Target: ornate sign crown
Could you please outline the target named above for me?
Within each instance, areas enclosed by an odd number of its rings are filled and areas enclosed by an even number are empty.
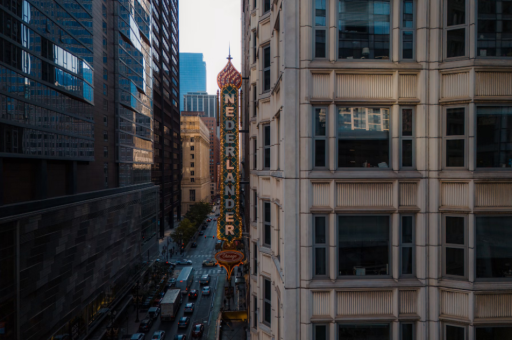
[[[221,89],[226,85],[230,84],[234,85],[238,89],[240,89],[242,85],[242,76],[231,63],[231,56],[229,56],[227,65],[224,68],[217,76],[217,82],[220,89]]]

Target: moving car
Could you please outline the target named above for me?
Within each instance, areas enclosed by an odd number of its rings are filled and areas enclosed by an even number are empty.
[[[174,287],[176,286],[176,282],[177,282],[176,278],[171,278],[168,282],[168,286],[169,288]]]
[[[210,276],[207,274],[203,275],[202,275],[199,281],[200,285],[205,285],[209,284],[210,280]]]
[[[188,317],[182,317],[181,319],[180,317],[178,324],[178,328],[187,328],[190,322],[190,318]]]
[[[154,331],[153,337],[150,339],[155,340],[164,340],[165,338],[165,333],[166,335],[165,331],[156,331],[155,333]]]
[[[208,219],[207,222],[211,222],[211,219]]]
[[[153,323],[153,319],[152,319],[148,317],[141,321],[139,327],[139,332],[143,332],[145,333],[149,331],[150,331],[151,327]]]
[[[221,249],[222,247],[222,241],[220,240],[218,240],[215,245],[215,249]]]
[[[197,248],[197,244],[198,243],[194,242],[191,244],[191,248]]]
[[[187,259],[179,259],[177,260],[176,260],[175,264],[178,265],[192,265],[192,261]]]
[[[185,313],[193,313],[194,311],[195,304],[193,303],[188,303],[185,305],[184,312]]]
[[[204,260],[202,263],[203,266],[207,266],[207,267],[211,266],[212,267],[216,265],[216,261],[212,259],[206,259],[208,260]]]
[[[153,319],[156,319],[160,314],[160,308],[156,307],[150,307],[148,311],[148,316]]]
[[[205,296],[209,296],[211,294],[211,290],[209,286],[204,286],[202,289],[202,295]]]
[[[159,306],[161,301],[165,294],[166,293],[163,292],[159,293],[155,296],[154,301],[155,305],[158,306]]]
[[[200,236],[204,235],[204,231],[201,230],[199,233]]]
[[[204,329],[204,325],[200,323],[195,323],[193,326],[191,335],[193,339],[194,338],[201,338],[203,335]]]
[[[178,334],[180,335],[175,335],[174,340],[186,340],[187,338],[188,337],[184,334]]]
[[[143,333],[136,333],[131,336],[131,340],[144,340],[145,338],[145,334]]]
[[[198,291],[195,289],[191,289],[188,295],[189,299],[196,299],[198,296]]]

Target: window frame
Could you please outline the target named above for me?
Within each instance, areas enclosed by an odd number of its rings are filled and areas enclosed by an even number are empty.
[[[416,146],[416,128],[415,107],[409,106],[402,106],[398,109],[400,110],[399,115],[399,149],[400,151],[398,156],[399,158],[399,166],[400,170],[416,170],[416,154],[415,150]],[[403,136],[403,110],[407,110],[412,109],[412,136]],[[403,140],[412,140],[412,166],[403,166]]]
[[[265,44],[267,45],[261,46],[262,52],[261,65],[262,75],[261,79],[262,91],[263,93],[270,92],[272,87],[272,77],[271,66],[272,68],[271,61],[272,57],[270,44]],[[265,50],[269,48],[269,58],[270,58],[268,67],[265,67]],[[267,90],[265,87],[265,72],[269,70],[269,87]]]
[[[399,223],[399,275],[400,278],[407,278],[416,277],[416,267],[415,263],[416,259],[416,214],[400,214],[399,217],[400,218]],[[402,250],[404,248],[411,248],[412,252],[412,274],[402,274],[402,265],[403,261]],[[412,217],[412,243],[403,243],[403,217]]]
[[[272,282],[270,278],[263,276],[262,275],[263,283],[262,287],[263,291],[263,312],[263,316],[262,323],[268,326],[269,327],[271,327],[272,321],[271,323],[272,317]],[[269,321],[266,320],[266,306],[267,302],[270,306],[270,310]],[[270,282],[269,283],[269,289],[270,299],[266,299],[266,281]]]
[[[263,129],[262,128],[263,138],[263,148],[262,146],[263,152],[263,169],[266,170],[270,170],[272,162],[271,155],[272,138],[271,133],[271,127],[269,122],[268,124],[266,124],[262,125]],[[266,145],[266,129],[268,126],[268,132],[270,141],[268,142],[271,144]],[[266,155],[267,151],[269,154],[269,163],[267,167],[266,160]]]
[[[329,24],[329,5],[330,0],[325,0],[326,6],[326,13],[325,17],[326,25],[324,26],[316,26],[316,0],[312,0],[312,4],[313,8],[312,13],[312,23],[313,33],[312,38],[313,44],[312,49],[313,59],[319,59],[324,60],[329,59],[329,28],[328,30]],[[324,51],[325,57],[316,57],[316,34],[317,30],[324,31],[325,35],[325,47]],[[331,1],[337,1],[333,0]]]
[[[312,169],[321,169],[323,170],[329,168],[329,160],[328,158],[329,154],[328,141],[329,141],[328,134],[329,136],[328,129],[328,123],[329,110],[328,106],[313,106],[312,123],[312,139],[313,143],[312,148]],[[325,136],[316,136],[316,109],[324,109],[326,114],[326,121]],[[325,144],[325,156],[324,154],[325,166],[316,166],[316,140],[324,140]]]
[[[468,332],[467,327],[468,326],[452,322],[444,322],[442,325],[442,339],[445,340],[449,340],[446,335],[446,326],[448,326],[462,328],[464,329],[464,340],[467,340],[468,336]]]
[[[312,217],[312,227],[313,225],[312,232],[313,230],[312,237],[312,246],[313,252],[312,256],[313,256],[312,274],[313,278],[329,278],[329,261],[329,228],[328,219],[329,215],[323,214],[313,214]],[[325,243],[316,243],[316,237],[315,239],[316,231],[316,217],[325,218]],[[325,274],[316,274],[316,249],[324,249],[325,253],[325,258],[326,262],[325,266],[326,270]]]
[[[392,278],[394,265],[393,264],[393,247],[392,243],[393,231],[392,214],[336,214],[336,229],[335,233],[336,239],[336,243],[335,247],[336,255],[335,263],[336,267],[336,279],[347,279],[351,280],[356,279],[387,279]],[[351,216],[365,217],[370,216],[375,217],[380,216],[384,216],[388,217],[389,222],[388,239],[388,275],[363,275],[365,276],[357,275],[340,275],[339,272],[339,222],[339,217],[349,217]]]
[[[417,0],[411,0],[413,5],[413,28],[407,28],[403,26],[404,10],[404,0],[400,0],[400,23],[399,28],[400,26],[399,41],[399,61],[404,62],[416,62],[416,27],[417,21],[416,14],[417,4],[416,6]],[[403,32],[412,32],[413,41],[412,44],[413,45],[412,52],[412,58],[407,58],[407,59],[403,57]]]
[[[469,22],[470,17],[469,13],[470,11],[469,0],[464,0],[465,4],[465,23],[448,27],[447,20],[448,22],[448,2],[451,0],[445,0],[443,4],[443,59],[445,61],[454,61],[469,58]],[[465,31],[465,47],[464,56],[448,57],[447,54],[447,32],[453,30],[462,29],[462,27]]]
[[[443,107],[442,114],[442,119],[441,123],[442,127],[442,139],[441,166],[443,170],[463,170],[468,168],[469,150],[468,152],[469,130],[469,125],[468,114],[469,110],[468,105],[464,104],[462,105],[448,105]],[[464,135],[447,136],[447,110],[456,108],[464,108]],[[456,166],[458,167],[453,166],[447,167],[447,140],[464,140],[464,167]],[[476,146],[475,151],[476,153]]]
[[[468,214],[454,214],[448,213],[446,214],[442,214],[441,235],[441,244],[442,254],[441,253],[442,264],[441,265],[442,273],[441,277],[456,280],[461,280],[466,281],[469,277],[469,268],[468,264],[469,258],[469,231]],[[460,217],[464,218],[464,245],[450,244],[446,243],[446,217]],[[446,274],[446,248],[464,249],[464,276],[459,276],[450,274]],[[476,266],[476,261],[472,261],[475,262],[475,268]]]
[[[335,112],[335,122],[334,120],[335,128],[335,169],[338,171],[393,171],[393,160],[394,156],[393,151],[393,131],[392,110],[392,106],[384,105],[380,106],[376,105],[359,106],[345,105],[336,105]],[[339,137],[338,133],[339,111],[340,107],[357,108],[359,107],[367,109],[371,108],[388,109],[389,113],[388,147],[389,159],[388,168],[381,168],[375,167],[371,168],[357,167],[339,167]]]
[[[272,244],[272,206],[270,201],[268,200],[264,200],[262,206],[262,222],[263,226],[262,231],[263,235],[262,236],[262,246],[266,247],[267,248],[271,248]],[[270,219],[271,220],[267,221],[266,222],[265,216],[267,205],[269,209]],[[269,238],[269,243],[265,242],[267,241],[267,235]],[[268,228],[268,235],[267,232],[267,226]]]

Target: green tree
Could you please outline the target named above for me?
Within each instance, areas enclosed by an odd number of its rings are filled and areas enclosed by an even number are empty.
[[[206,202],[198,202],[191,206],[185,216],[185,218],[189,219],[192,222],[197,226],[198,226],[205,220],[212,209],[212,207],[210,203],[205,201]]]
[[[197,230],[194,223],[192,223],[189,219],[185,218],[180,222],[180,224],[179,225],[171,236],[174,242],[178,243],[179,244],[183,244],[181,243],[187,244],[191,239]]]

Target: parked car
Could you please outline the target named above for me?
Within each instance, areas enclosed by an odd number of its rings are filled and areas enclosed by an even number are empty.
[[[168,282],[168,286],[169,288],[177,286],[176,285],[176,278],[171,278]]]
[[[209,284],[210,280],[210,276],[207,274],[203,275],[202,275],[199,281],[200,285],[205,285]]]
[[[197,244],[198,243],[194,242],[191,244],[191,248],[197,248]]]
[[[184,312],[185,313],[193,313],[194,311],[195,304],[193,303],[188,303],[185,305]]]
[[[202,295],[205,296],[209,296],[211,294],[211,290],[209,286],[204,286],[202,289]]]
[[[174,340],[186,340],[187,338],[188,337],[184,334],[178,334],[180,335],[175,335]]]
[[[155,296],[153,301],[156,306],[159,306],[160,304],[160,302],[165,294],[166,293],[163,292],[159,293]]]
[[[159,331],[161,330],[154,332],[152,339],[153,340],[163,340],[165,339],[165,335],[166,335],[165,331]]]
[[[193,339],[194,338],[201,338],[203,335],[204,329],[204,325],[200,323],[195,323],[193,326],[191,335]]]
[[[192,261],[187,259],[179,259],[177,260],[176,260],[175,264],[178,265],[192,265]]]
[[[153,319],[149,318],[146,318],[140,322],[139,328],[139,332],[143,332],[145,333],[149,331],[150,331],[151,327],[153,323]]]
[[[191,289],[188,295],[189,299],[196,299],[198,296],[198,291],[195,289]]]
[[[207,222],[211,222],[211,219],[208,219]]]
[[[190,318],[188,317],[183,317],[179,319],[178,324],[178,328],[187,328],[190,322]]]
[[[146,335],[147,334],[141,333],[136,333],[131,336],[131,340],[144,340]]]
[[[202,265],[207,267],[211,266],[212,267],[216,265],[216,261],[212,259],[207,259],[202,262]]]
[[[200,231],[199,234],[201,236],[205,235],[204,234],[204,231]]]
[[[155,319],[160,315],[160,308],[158,307],[150,307],[148,311],[148,316],[154,320]]]
[[[217,218],[214,218],[213,221],[217,221]]]

